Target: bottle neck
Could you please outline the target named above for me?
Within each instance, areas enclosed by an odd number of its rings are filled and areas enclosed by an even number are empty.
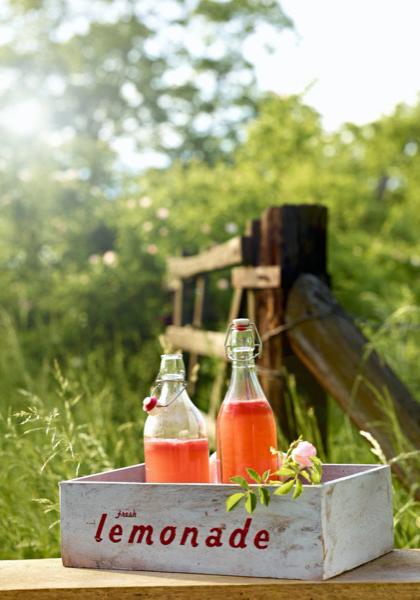
[[[232,360],[232,373],[230,382],[225,399],[225,401],[233,401],[265,399],[265,395],[257,376],[253,351],[246,353],[241,353],[237,360]]]
[[[184,379],[178,378],[165,378],[161,383],[161,390],[159,400],[159,405],[165,406],[168,405],[175,405],[181,402],[185,402],[187,394],[186,393],[186,385]]]

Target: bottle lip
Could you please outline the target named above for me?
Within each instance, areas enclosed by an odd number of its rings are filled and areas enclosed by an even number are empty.
[[[165,373],[171,373],[175,374],[185,373],[185,367],[182,353],[172,353],[168,354],[161,354],[160,374]]]

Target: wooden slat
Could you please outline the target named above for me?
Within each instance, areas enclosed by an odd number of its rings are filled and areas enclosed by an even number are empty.
[[[390,423],[386,405],[380,398],[388,390],[395,415],[399,421],[404,437],[417,447],[420,439],[420,406],[393,372],[374,351],[368,352],[368,341],[333,296],[327,286],[313,275],[302,275],[295,283],[289,296],[286,314],[286,323],[291,327],[287,334],[294,352],[324,388],[335,398],[359,429],[370,431],[381,446],[386,456],[391,458],[400,452],[388,432]],[[394,464],[393,469],[404,480],[404,474],[398,464]],[[413,472],[410,483],[417,480],[419,473]],[[410,468],[410,461],[405,461],[406,469]]]
[[[207,598],[214,600],[243,600],[248,597],[257,600],[289,600],[293,597],[303,600],[413,600],[420,597],[420,550],[395,550],[390,553],[349,572],[327,581],[303,581],[254,578],[165,573],[118,571],[64,568],[60,559],[0,561],[0,595],[3,600],[51,600],[133,600],[141,598],[145,600],[183,600],[203,600]]]
[[[247,264],[250,259],[250,238],[245,236],[233,238],[225,243],[217,245],[210,249],[194,256],[186,257],[172,257],[167,260],[167,268],[169,279],[184,278],[188,278],[203,273],[224,268],[242,263]]]
[[[174,325],[179,327],[182,325],[183,305],[183,284],[182,280],[178,280],[179,285],[175,291],[174,295],[173,314],[172,320]]]
[[[176,278],[170,278],[172,279],[167,278],[165,286],[167,290],[175,292],[183,285],[182,279]]]
[[[280,268],[277,266],[262,266],[254,267],[237,267],[232,270],[232,285],[234,288],[249,289],[260,289],[279,288],[280,284]]]
[[[202,324],[203,309],[204,305],[205,283],[205,276],[201,275],[197,277],[195,289],[193,316],[192,325],[196,328],[200,328]],[[191,353],[189,359],[189,382],[188,391],[193,396],[197,382],[198,356],[196,353]]]
[[[166,330],[165,335],[174,347],[174,348],[204,356],[214,356],[224,358],[224,342],[225,334],[217,332],[196,330],[190,326],[181,327],[169,326]]]

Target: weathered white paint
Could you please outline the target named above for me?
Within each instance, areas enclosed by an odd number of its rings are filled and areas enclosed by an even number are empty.
[[[339,480],[332,480],[323,485],[322,509],[322,526],[325,545],[324,570],[324,580],[378,557],[393,549],[393,523],[391,478],[390,469],[379,466],[365,471],[363,475],[353,474]]]
[[[158,484],[144,483],[144,465],[138,465],[61,483],[62,560],[65,566],[199,573],[223,574],[296,579],[323,579],[352,568],[391,550],[393,543],[390,473],[388,467],[367,465],[324,465],[324,483],[318,486],[305,486],[301,497],[294,501],[288,496],[274,496],[269,508],[259,506],[253,514],[245,548],[232,548],[228,543],[229,536],[234,529],[243,527],[248,516],[242,508],[229,513],[225,513],[225,500],[234,490],[234,486],[210,484]],[[153,526],[153,544],[127,542],[133,525]],[[193,547],[189,541],[184,545],[179,544],[184,527],[197,527],[199,546]],[[204,542],[211,528],[222,528],[222,547],[207,547]],[[176,526],[174,541],[168,545],[161,545],[159,534],[165,526]],[[254,543],[255,534],[261,530],[268,530],[271,540],[266,548],[257,548]],[[109,537],[109,529],[115,525],[122,525],[123,532],[113,544]],[[107,514],[100,542],[94,540],[102,514]],[[116,517],[119,510],[136,513],[135,517]]]

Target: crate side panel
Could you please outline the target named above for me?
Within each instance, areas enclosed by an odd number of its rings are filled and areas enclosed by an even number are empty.
[[[144,462],[140,464],[99,473],[78,478],[70,481],[85,482],[112,482],[145,483],[145,467]]]
[[[390,471],[389,467],[384,466],[338,482],[332,482],[324,486],[323,506],[322,510],[323,532],[325,546],[324,569],[324,580],[376,558],[392,550],[393,546],[393,531],[392,492]]]
[[[269,508],[259,506],[253,515],[248,516],[242,508],[226,514],[224,501],[235,489],[229,486],[172,486],[66,482],[61,485],[62,535],[62,556],[65,566],[98,568],[240,575],[281,578],[322,579],[321,502],[321,488],[306,489],[297,503],[286,497],[274,497]],[[248,531],[243,540],[245,547],[231,547],[229,541],[238,544],[241,540],[239,533],[231,539],[235,528],[245,531],[248,522]],[[133,532],[133,527],[151,526],[145,531],[142,541]],[[186,539],[181,543],[186,527],[195,528]],[[263,530],[270,532],[268,543],[265,534],[257,534]]]
[[[376,465],[366,465],[344,464],[324,464],[323,466],[322,483],[326,483],[341,478],[359,474],[373,469]]]

